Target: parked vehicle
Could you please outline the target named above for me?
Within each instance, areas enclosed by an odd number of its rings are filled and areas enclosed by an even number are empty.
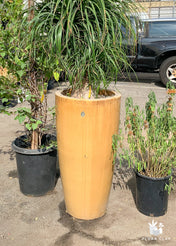
[[[138,32],[138,35],[136,49],[136,51],[132,56],[129,52],[129,57],[132,61],[132,65],[135,70],[145,71],[149,70],[150,71],[159,71],[160,79],[165,86],[169,80],[176,86],[176,18],[174,19],[145,19],[135,24],[136,32]],[[132,18],[134,24],[134,18]],[[130,47],[127,49],[130,50]],[[129,45],[133,43],[131,42]]]

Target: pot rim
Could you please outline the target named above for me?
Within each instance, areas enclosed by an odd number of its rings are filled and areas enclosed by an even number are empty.
[[[46,154],[50,152],[56,151],[56,148],[55,147],[47,149],[45,148],[37,149],[31,150],[33,149],[22,148],[17,146],[16,143],[17,139],[21,139],[19,138],[27,135],[21,135],[21,136],[16,138],[12,143],[11,146],[14,151],[21,154],[30,155],[35,155]],[[56,136],[52,134],[50,134],[53,136]]]
[[[115,98],[121,98],[121,93],[118,91],[108,89],[107,91],[109,91],[113,93],[115,95],[104,97],[105,98],[89,99],[80,98],[70,97],[62,94],[63,92],[64,91],[68,89],[68,88],[65,89],[56,91],[55,94],[55,96],[58,96],[68,100],[81,101],[87,102],[91,102],[104,101],[111,100]]]
[[[168,179],[173,175],[171,174],[164,177],[157,178],[155,177],[151,177],[140,174],[139,172],[134,169],[134,171],[136,175],[145,179],[150,179],[151,180],[158,181]]]

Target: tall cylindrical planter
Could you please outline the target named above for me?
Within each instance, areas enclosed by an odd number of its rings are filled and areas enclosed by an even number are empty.
[[[145,176],[142,175],[137,172],[136,173],[136,205],[139,211],[144,214],[148,216],[160,216],[164,215],[167,211],[168,201],[168,192],[165,188],[167,183],[168,184],[169,184],[169,180],[170,176],[169,176],[162,178],[153,178]]]
[[[55,186],[56,178],[56,170],[57,150],[55,149],[43,149],[33,150],[21,147],[21,143],[22,143],[21,139],[25,140],[25,136],[21,136],[23,137],[18,138],[12,143],[12,147],[15,152],[16,152],[16,158],[18,175],[20,188],[21,191],[24,195],[39,196],[45,195],[48,192],[53,190]]]
[[[106,210],[109,195],[112,181],[113,169],[112,136],[118,132],[120,112],[120,101],[121,95],[116,92],[111,92],[112,96],[100,99],[87,100],[85,99],[78,99],[67,96],[58,91],[56,94],[56,116],[57,136],[60,170],[64,193],[67,214],[68,213],[76,218],[88,220],[97,218],[103,216]]]

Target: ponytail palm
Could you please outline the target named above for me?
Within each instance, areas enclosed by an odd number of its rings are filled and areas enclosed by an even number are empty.
[[[126,48],[122,42],[125,34],[122,31],[121,26],[125,27],[127,35],[135,39],[135,34],[130,23],[130,14],[136,8],[132,0],[125,0],[121,1],[111,0],[58,0],[46,1],[46,0],[37,6],[37,12],[32,22],[32,27],[31,31],[32,35],[32,44],[33,42],[35,53],[40,51],[42,56],[47,50],[45,61],[52,63],[52,67],[57,71],[58,68],[62,68],[66,73],[73,90],[83,87],[86,83],[93,88],[91,89],[98,91],[101,85],[106,89],[112,80],[117,80],[118,75],[122,73],[122,69],[127,68],[129,65],[126,54]],[[34,42],[40,37],[44,39],[43,47],[37,50],[37,42]]]

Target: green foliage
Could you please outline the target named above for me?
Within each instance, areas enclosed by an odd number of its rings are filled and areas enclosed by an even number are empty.
[[[53,141],[49,141],[51,142],[46,146],[40,146],[43,148],[50,149],[57,148],[57,140]]]
[[[2,103],[7,103],[4,105],[8,106],[10,100],[14,99],[16,92],[18,78],[20,81],[21,69],[21,65],[15,62],[15,56],[17,57],[16,53],[18,45],[19,44],[18,39],[19,25],[21,25],[22,11],[22,0],[15,0],[13,1],[1,1],[0,4],[0,98],[2,99]],[[1,105],[0,112],[7,112],[5,107]],[[11,72],[10,69],[15,70],[15,73]]]
[[[138,172],[146,176],[158,178],[167,176],[172,174],[172,170],[176,165],[176,118],[173,114],[174,98],[174,94],[169,94],[168,98],[166,102],[159,106],[158,106],[155,94],[152,91],[148,96],[148,101],[145,106],[145,111],[140,109],[138,105],[134,105],[132,98],[127,98],[125,106],[126,106],[126,118],[124,123],[125,125],[126,135],[121,134],[116,136],[117,142],[117,146],[116,150],[119,149],[119,156],[122,164],[122,160],[126,160],[130,167],[134,167]]]
[[[117,135],[115,133],[112,137],[112,147],[113,161],[113,165],[115,165],[116,157],[117,153],[118,141],[120,140],[119,136],[121,135]]]
[[[127,35],[135,41],[135,33],[132,28],[129,16],[130,12],[134,11],[136,7],[132,0],[117,1],[113,0],[76,0],[53,0],[49,1],[45,0],[34,6],[35,12],[32,8],[24,11],[23,0],[1,1],[0,9],[0,96],[7,105],[10,99],[18,97],[21,102],[25,99],[30,105],[30,112],[24,108],[17,110],[17,119],[26,126],[33,139],[33,135],[39,134],[38,140],[35,149],[40,142],[42,133],[45,126],[47,117],[46,84],[49,78],[53,76],[58,82],[61,71],[64,71],[69,80],[73,90],[88,84],[96,91],[99,91],[101,81],[106,89],[112,80],[117,79],[118,74],[122,72],[123,68],[127,68],[129,64],[126,55],[127,46],[122,46],[122,41],[124,34],[121,27],[123,26],[126,30]],[[4,106],[0,110],[5,111]]]
[[[15,113],[18,115],[15,118],[15,120],[18,120],[20,124],[24,123],[25,127],[30,131],[33,130],[35,130],[40,127],[41,124],[42,126],[42,121],[37,119],[34,119],[32,114],[31,109],[25,107],[21,107],[20,109],[19,107]]]
[[[24,49],[22,53],[19,46],[20,46],[20,40],[18,35],[25,35],[24,30],[23,33],[19,33],[19,29],[22,21],[23,15],[22,6],[23,8],[23,1],[19,0],[15,0],[13,1],[3,1],[3,4],[0,5],[0,17],[1,21],[0,30],[0,66],[8,69],[8,75],[10,74],[11,70],[14,71],[16,70],[15,74],[13,73],[11,74],[13,77],[16,76],[16,80],[21,80],[21,78],[25,71],[26,65],[25,55],[25,51]],[[11,79],[7,77],[5,78]]]
[[[107,88],[110,82],[117,79],[118,75],[123,72],[123,69],[127,68],[129,65],[126,53],[127,46],[123,44],[123,40],[124,34],[121,27],[122,25],[126,30],[126,37],[135,42],[135,33],[131,25],[130,18],[129,19],[130,13],[136,11],[136,7],[134,1],[130,0],[116,1],[118,0],[76,0],[69,1],[67,0],[53,0],[49,1],[45,0],[38,4],[36,10],[38,12],[33,19],[31,28],[32,38],[31,42],[35,47],[36,56],[38,51],[44,54],[42,50],[49,51],[51,64],[56,65],[65,71],[68,76],[69,81],[73,89],[77,89],[84,86],[85,83],[92,86],[92,90],[99,90],[101,82],[104,88]],[[45,40],[42,47],[38,47],[38,43],[34,41],[39,39],[39,37]]]
[[[54,64],[55,71],[57,62],[53,62],[49,53],[49,51],[43,49],[46,40],[45,36],[39,36],[32,40],[31,35],[31,25],[29,18],[32,13],[32,9],[24,10],[23,0],[14,0],[12,1],[3,1],[0,5],[0,98],[2,98],[2,104],[0,108],[0,112],[8,112],[8,104],[11,99],[18,98],[21,102],[26,101],[30,104],[30,109],[22,108],[17,109],[17,115],[15,119],[18,119],[20,123],[24,124],[29,132],[29,135],[33,136],[34,130],[38,136],[38,140],[35,148],[39,147],[45,125],[47,118],[47,95],[46,97],[48,79],[52,77],[54,70],[52,64]],[[33,137],[29,138],[33,141]]]

